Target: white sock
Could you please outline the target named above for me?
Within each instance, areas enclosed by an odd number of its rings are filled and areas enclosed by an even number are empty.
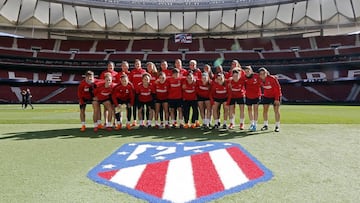
[[[225,119],[223,122],[223,125],[226,125],[227,123],[227,121]]]
[[[139,120],[139,124],[142,125],[143,125],[143,120]]]
[[[169,121],[167,119],[165,122],[166,125],[169,125]]]
[[[155,121],[155,125],[158,125],[158,121]]]
[[[95,129],[96,128],[98,127],[98,123],[96,121],[94,124]]]
[[[203,122],[203,124],[208,125],[208,119],[205,118]]]
[[[177,122],[174,120],[170,121],[174,124]]]
[[[107,122],[106,125],[106,127],[111,127],[111,122]]]
[[[244,120],[246,120],[244,118],[240,118],[240,123],[243,124],[244,124]]]
[[[148,126],[152,125],[151,124],[151,120],[148,120],[147,123]]]
[[[276,122],[275,126],[276,124],[276,127],[280,127],[280,122]]]
[[[101,120],[97,120],[97,123],[100,124],[101,124]]]
[[[231,118],[230,120],[231,124],[235,125],[235,118]]]
[[[218,125],[219,121],[219,119],[215,119],[215,125]]]
[[[253,125],[255,125],[255,120],[252,120],[251,123]]]
[[[254,125],[256,126],[258,121],[256,121],[258,120],[254,121]]]
[[[126,124],[130,124],[130,121],[127,121]]]
[[[264,125],[267,126],[268,126],[268,121],[264,121]]]
[[[85,122],[81,122],[81,125],[84,126],[85,126]]]

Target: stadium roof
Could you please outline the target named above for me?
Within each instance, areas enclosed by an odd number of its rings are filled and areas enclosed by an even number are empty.
[[[72,36],[92,38],[101,38],[105,37],[118,38],[125,35],[158,36],[184,32],[199,35],[215,35],[222,36],[232,34],[254,37],[295,34],[299,33],[320,32],[325,35],[343,34],[360,30],[359,26],[360,14],[360,0],[310,0],[306,1],[264,0],[226,0],[222,1],[188,0],[158,0],[154,1],[148,0],[135,1],[113,0],[51,0],[0,0],[0,31],[26,36],[44,38],[55,36],[61,36],[65,37]]]

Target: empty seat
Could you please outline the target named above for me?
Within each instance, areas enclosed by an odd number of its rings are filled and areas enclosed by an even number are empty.
[[[132,51],[153,50],[151,51],[162,51],[164,46],[164,39],[144,39],[140,40],[134,40],[133,43],[132,47]]]
[[[294,52],[292,51],[273,51],[269,52],[262,52],[262,53],[264,57],[264,59],[291,59],[296,58],[296,56]]]
[[[92,40],[62,40],[61,42],[60,51],[68,51],[73,50],[86,51],[90,51],[91,47],[92,48],[94,41]]]
[[[240,61],[253,60],[257,60],[261,58],[257,52],[230,52],[228,53],[224,53],[224,56],[225,60],[233,60],[235,59]]]
[[[37,58],[48,59],[54,59],[69,60],[71,55],[70,53],[65,53],[49,52],[44,52],[40,51],[39,53],[38,51]]]
[[[14,38],[12,37],[0,37],[0,47],[2,47],[11,48],[13,44]]]
[[[26,49],[30,49],[33,47],[37,47],[41,49],[49,50],[53,50],[54,48],[55,40],[53,39],[28,39],[22,38],[24,39],[19,38],[21,39],[17,39],[17,42],[18,48]]]
[[[29,58],[33,56],[33,51],[23,50],[4,49],[0,49],[0,55],[14,57],[24,57]]]
[[[127,47],[128,49],[129,40],[99,40],[96,49],[96,51],[98,51],[102,52],[106,50],[107,49],[111,49],[117,51],[126,51]]]
[[[213,61],[221,57],[219,53],[213,53],[205,52],[203,53],[186,53],[185,58],[187,60],[193,60],[191,59],[202,61]]]
[[[218,49],[232,50],[232,48],[235,43],[234,39],[221,39],[207,38],[203,38],[203,43],[205,51],[214,51]]]
[[[136,59],[138,59],[143,60],[144,54],[140,53],[113,53],[115,54],[111,54],[108,59],[110,60],[117,61],[132,61]]]
[[[168,50],[171,51],[177,51],[183,49],[183,50],[186,49],[190,51],[199,51],[199,40],[197,39],[192,39],[192,43],[175,43],[174,39],[169,39],[168,42]]]
[[[311,45],[309,39],[310,38],[301,38],[297,37],[299,38],[279,38],[275,39],[275,41],[278,46],[281,50],[286,50],[290,49],[294,47],[298,47],[300,49],[311,49]]]
[[[147,60],[150,61],[160,61],[162,60],[173,61],[177,59],[181,59],[182,58],[182,54],[180,53],[149,53],[147,56]]]
[[[326,57],[330,57],[335,55],[334,49],[324,49],[322,50],[315,50],[299,51],[299,53],[300,57],[305,58],[309,58]]]
[[[339,48],[338,51],[339,49],[339,54],[342,55],[353,55],[358,54],[356,55],[360,54],[360,47],[353,47],[351,48]]]
[[[101,53],[76,53],[74,59],[75,60],[82,60],[95,61],[104,60],[104,59],[106,55],[107,54]]]
[[[242,49],[243,50],[249,50],[260,49],[269,50],[273,50],[272,43],[270,39],[268,38],[253,38],[251,39],[240,39],[239,42],[240,46]]]
[[[355,42],[356,40],[355,35],[349,35],[345,36],[319,36],[315,38],[318,48],[330,48],[330,47],[335,45],[344,46],[355,46]]]

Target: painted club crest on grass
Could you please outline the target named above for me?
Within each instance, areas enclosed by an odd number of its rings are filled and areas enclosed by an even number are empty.
[[[252,187],[257,183],[266,181],[272,179],[272,173],[244,149],[239,144],[218,142],[143,142],[125,144],[89,172],[88,177],[98,183],[106,185],[115,188],[120,191],[151,202],[205,202]]]

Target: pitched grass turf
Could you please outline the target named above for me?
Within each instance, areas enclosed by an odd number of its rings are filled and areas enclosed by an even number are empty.
[[[219,132],[215,131],[205,132],[198,129],[180,130],[157,130],[153,129],[109,132],[102,131],[95,135],[90,128],[87,133],[79,133],[78,110],[77,105],[35,105],[35,109],[21,110],[18,105],[0,105],[0,202],[144,202],[108,187],[94,183],[86,177],[87,172],[124,143],[148,141],[204,141],[208,140],[240,143],[245,148],[274,173],[274,178],[270,181],[257,185],[253,188],[214,201],[217,202],[358,202],[360,198],[360,160],[358,155],[360,143],[360,107],[338,106],[282,106],[282,129],[281,133],[265,132],[248,133],[236,130],[231,132]]]

